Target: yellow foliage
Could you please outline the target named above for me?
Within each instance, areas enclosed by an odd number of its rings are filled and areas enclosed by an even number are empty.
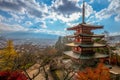
[[[14,65],[13,66],[15,58],[17,57],[17,53],[14,48],[13,41],[9,40],[7,42],[7,46],[2,50],[0,50],[0,69],[2,70],[11,69]]]

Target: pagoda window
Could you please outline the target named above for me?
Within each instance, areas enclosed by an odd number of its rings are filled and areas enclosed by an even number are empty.
[[[79,38],[75,38],[75,42],[80,42],[82,40]]]
[[[77,30],[76,31],[74,34],[78,34],[82,33],[82,30],[79,29]]]
[[[83,31],[79,29],[78,28],[76,32],[79,33],[81,33]]]
[[[81,51],[81,49],[82,48],[78,47],[78,51]]]
[[[81,48],[79,47],[73,47],[73,51],[81,51]]]
[[[74,50],[77,51],[77,47],[75,47]]]

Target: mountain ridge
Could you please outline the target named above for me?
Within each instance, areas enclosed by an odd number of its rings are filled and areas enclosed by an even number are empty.
[[[54,35],[45,33],[40,33],[26,32],[7,32],[5,33],[1,33],[1,36],[3,36],[8,39],[33,39],[33,38],[37,39],[41,38],[42,39],[57,39],[58,37],[58,35]]]

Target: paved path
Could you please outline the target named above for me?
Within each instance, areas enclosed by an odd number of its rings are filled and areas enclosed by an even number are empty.
[[[38,69],[40,65],[38,64],[36,64],[34,65],[27,70],[28,73],[30,77],[33,77],[33,73],[34,74],[38,72]],[[44,73],[42,69],[41,71],[37,77],[36,76],[34,80],[45,80]],[[49,71],[48,70],[49,80],[53,80],[53,79]]]

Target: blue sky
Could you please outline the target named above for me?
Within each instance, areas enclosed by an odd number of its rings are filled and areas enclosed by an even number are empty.
[[[70,33],[67,31],[66,30],[67,27],[71,27],[78,24],[82,22],[81,20],[82,18],[82,14],[81,10],[82,6],[82,0],[0,0],[0,32],[24,32],[43,33],[59,35],[66,35]],[[84,0],[85,2],[85,6],[86,10],[85,14],[86,14],[85,18],[85,22],[91,24],[100,25],[104,25],[104,29],[102,30],[96,30],[96,33],[101,33],[106,30],[107,31],[112,35],[116,35],[120,34],[120,0]]]

